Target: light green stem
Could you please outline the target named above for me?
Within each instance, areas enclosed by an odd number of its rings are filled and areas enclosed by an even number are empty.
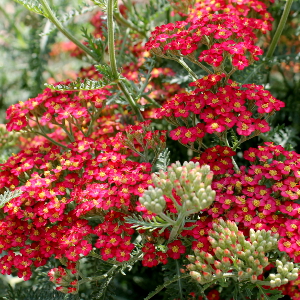
[[[113,75],[116,79],[120,78],[119,77],[119,73],[117,69],[114,41],[114,22],[113,18],[114,14],[114,0],[108,0],[107,15],[108,38],[108,48],[110,64]],[[140,121],[143,121],[144,119],[141,113],[133,99],[131,95],[122,81],[121,81],[117,83],[117,84],[119,88],[123,93],[132,109],[135,113]]]
[[[237,174],[240,170],[236,162],[233,157],[233,156],[231,157],[234,169]],[[226,130],[226,135],[224,139],[225,141],[226,146],[230,148],[232,148],[229,144],[227,137],[227,132]]]
[[[114,265],[109,271],[102,275],[94,277],[86,277],[80,280],[78,283],[80,285],[87,282],[97,281],[102,280],[110,276],[115,272],[118,267],[117,265]]]
[[[197,75],[193,72],[185,62],[183,59],[177,59],[176,61],[184,67],[193,78],[195,80],[199,79],[198,78]]]
[[[143,99],[144,98],[156,107],[159,108],[163,107],[157,102],[153,99],[148,96],[149,95],[142,94]]]
[[[75,37],[68,31],[64,28],[60,21],[58,20],[48,4],[47,0],[39,0],[39,1],[43,8],[48,19],[55,25],[57,29],[63,33],[67,38],[75,44],[81,49],[88,55],[92,57],[94,60],[98,62],[99,61],[99,57],[96,54],[83,44]]]
[[[163,213],[158,213],[158,214],[161,218],[167,222],[172,225],[175,225],[176,223],[177,222],[173,220],[166,215],[162,212]]]
[[[279,23],[276,31],[271,43],[267,52],[266,57],[268,59],[272,57],[278,42],[283,30],[287,20],[293,1],[294,0],[287,0],[285,6],[284,10]]]
[[[114,14],[115,19],[122,25],[123,25],[128,28],[130,28],[138,33],[142,36],[146,38],[147,37],[145,33],[142,31],[136,26],[131,22],[127,20],[123,17],[119,11],[116,11]]]

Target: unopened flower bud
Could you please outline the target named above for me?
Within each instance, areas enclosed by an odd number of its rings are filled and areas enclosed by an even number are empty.
[[[193,255],[188,255],[187,258],[191,263],[194,263],[195,261],[195,256]]]
[[[216,269],[215,272],[216,277],[219,278],[223,278],[223,274],[222,270],[218,269]]]
[[[213,173],[211,172],[208,174],[207,175],[205,179],[204,183],[206,187],[210,185],[211,185],[211,184],[213,177]]]
[[[200,273],[195,271],[191,271],[190,274],[191,277],[195,279],[198,283],[202,284],[202,277]]]
[[[221,269],[222,265],[222,263],[220,261],[216,260],[215,259],[214,264],[215,268],[217,269]]]
[[[253,273],[253,269],[251,268],[247,268],[246,271],[247,274],[250,275]]]
[[[208,283],[212,278],[213,277],[211,273],[207,272],[203,272],[202,274],[204,278]]]
[[[204,259],[205,257],[205,259],[208,263],[213,264],[215,260],[213,256],[209,253],[205,253]]]
[[[193,264],[189,264],[185,267],[190,271],[196,271],[197,269],[197,267]]]

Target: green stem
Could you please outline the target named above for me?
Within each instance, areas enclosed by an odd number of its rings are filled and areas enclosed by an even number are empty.
[[[95,61],[99,62],[99,58],[96,54],[83,44],[75,37],[68,31],[64,28],[60,21],[58,20],[48,4],[47,0],[39,0],[39,1],[43,8],[48,19],[55,25],[58,30],[62,32],[65,36],[75,44],[81,49],[88,55],[92,57]]]
[[[238,173],[240,170],[236,162],[233,157],[233,156],[231,157],[235,172]],[[227,137],[227,132],[226,130],[226,135],[224,139],[225,143],[227,147],[232,148],[229,144]]]
[[[31,131],[34,133],[41,135],[57,146],[62,148],[64,149],[68,149],[68,147],[58,142],[57,142],[48,136],[48,135],[41,132],[35,131]]]
[[[176,261],[176,271],[178,278],[179,276],[178,283],[178,290],[180,298],[180,299],[184,299],[183,298],[182,283],[180,277],[181,273],[180,272],[180,267],[177,259]]]
[[[188,274],[184,274],[179,277],[175,276],[177,277],[173,278],[167,282],[159,286],[145,298],[144,299],[144,300],[148,300],[150,299],[157,294],[166,287],[174,282],[178,281],[179,279],[183,279],[191,276],[190,275],[188,272]]]
[[[163,213],[158,213],[158,214],[160,217],[171,225],[175,225],[176,223],[176,222]]]
[[[266,300],[270,300],[270,299],[263,290],[260,285],[256,284],[257,287],[261,292],[264,296],[264,299]]]
[[[114,22],[113,18],[114,14],[114,0],[108,0],[107,15],[108,38],[108,48],[110,64],[112,72],[113,75],[115,79],[119,79],[119,73],[117,69],[114,41]],[[121,81],[117,83],[117,84],[120,90],[121,90],[128,101],[130,106],[137,116],[140,121],[144,121],[144,119],[141,113],[133,99],[131,95],[122,81]]]
[[[136,26],[131,22],[123,17],[119,11],[116,11],[114,14],[115,19],[122,25],[135,31],[141,35],[142,36],[146,38],[147,38],[146,33],[142,31]]]
[[[118,267],[119,266],[114,265],[109,271],[102,275],[94,277],[88,277],[84,278],[77,283],[80,285],[86,282],[98,281],[106,278],[113,274]]]
[[[75,140],[72,134],[69,132],[64,124],[61,124],[61,127],[63,130],[67,135],[71,143],[75,141]]]
[[[197,60],[191,56],[187,56],[188,59],[192,62],[198,65],[199,66],[205,71],[209,74],[213,74],[213,72],[211,71],[201,63]]]
[[[287,20],[293,1],[294,0],[287,0],[285,6],[284,10],[279,23],[276,31],[268,50],[266,56],[267,59],[269,59],[272,57],[278,42],[283,30]]]
[[[199,79],[198,78],[197,76],[189,67],[184,61],[184,60],[180,58],[180,59],[175,60],[184,67],[193,78],[195,80]]]
[[[36,122],[40,130],[41,131],[38,131],[30,130],[30,132],[38,134],[43,136],[51,142],[59,147],[63,148],[64,149],[68,149],[68,147],[56,141],[50,137],[48,135],[44,130],[42,126],[40,124],[37,117],[36,118],[35,120],[31,119],[32,120]]]
[[[108,47],[109,57],[111,69],[115,79],[119,79],[119,74],[117,69],[116,56],[115,58],[114,33],[114,27],[115,29],[113,17],[114,7],[115,0],[108,0],[107,13],[107,17],[108,37]]]
[[[142,97],[144,98],[156,107],[159,108],[163,107],[153,99],[148,96],[149,95],[142,94],[141,98]]]

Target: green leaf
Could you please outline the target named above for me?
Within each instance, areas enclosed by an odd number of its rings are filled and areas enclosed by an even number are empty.
[[[35,13],[40,14],[46,17],[48,17],[47,16],[44,11],[42,5],[36,0],[13,0],[16,2],[22,5],[27,9]]]
[[[177,281],[190,276],[189,274],[185,274],[180,276],[176,275],[171,279],[165,282],[164,284],[160,285],[152,292],[145,298],[144,299],[144,300],[148,300],[150,299],[157,294],[166,287],[174,282],[178,282]]]
[[[166,149],[159,154],[156,165],[156,168],[159,170],[167,171],[167,168],[170,164],[170,152],[167,147]]]
[[[83,79],[79,78],[74,82],[72,82],[68,84],[60,84],[56,85],[48,84],[47,83],[44,85],[53,90],[60,91],[80,91],[84,90],[84,91],[100,89],[106,86],[116,84],[116,82],[112,82],[108,80],[104,79],[96,81],[95,80],[87,79],[81,80]]]
[[[157,217],[152,219],[153,220],[148,219],[148,221],[146,221],[140,216],[137,217],[133,216],[134,217],[129,217],[125,218],[126,223],[132,224],[131,228],[135,228],[138,230],[148,230],[152,231],[156,229],[161,228],[160,233],[162,233],[168,226],[169,228],[169,223],[160,218],[158,222]]]
[[[98,61],[102,61],[106,46],[107,46],[107,38],[106,36],[104,42],[103,40],[94,38],[94,36],[88,32],[86,28],[82,27],[81,30],[83,34],[82,34],[85,39],[87,43],[89,48],[99,57]],[[105,31],[104,28],[103,31]],[[104,35],[105,37],[105,34]]]
[[[107,11],[108,4],[108,0],[92,0],[94,4],[98,6],[105,12]],[[115,0],[115,10],[117,7],[117,1]]]
[[[275,289],[276,290],[266,289],[265,288],[259,285],[257,285],[257,286],[259,290],[258,295],[258,299],[261,299],[263,297],[264,300],[277,300],[283,297],[282,292],[282,291]]]
[[[84,6],[80,5],[77,9],[73,9],[67,13],[59,17],[58,18],[59,22],[63,24],[65,24],[69,21],[73,19],[78,16],[82,15],[88,12],[95,10],[96,7],[97,9],[97,6]],[[57,30],[57,26],[56,28],[51,22],[51,26],[50,29],[46,32],[39,35],[44,36],[45,36],[50,34],[56,30]]]
[[[0,208],[4,207],[5,204],[12,200],[12,199],[17,197],[21,195],[23,193],[19,190],[17,190],[12,192],[8,190],[3,193],[5,194],[0,195]]]
[[[99,73],[103,75],[108,79],[112,81],[116,80],[117,78],[114,77],[112,70],[110,66],[106,64],[98,64],[100,65],[95,65],[95,67]]]

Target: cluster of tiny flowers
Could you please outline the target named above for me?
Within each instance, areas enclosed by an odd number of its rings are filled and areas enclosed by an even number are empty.
[[[30,130],[33,124],[37,124],[40,126],[44,126],[50,123],[56,125],[65,126],[66,122],[73,124],[78,127],[78,124],[87,123],[94,116],[93,112],[98,109],[102,108],[104,102],[111,93],[107,88],[87,91],[83,91],[77,92],[69,91],[59,92],[46,88],[43,93],[34,98],[30,99],[25,102],[20,102],[9,107],[7,111],[7,130],[10,131],[14,130],[17,131],[24,129]]]
[[[227,173],[228,174],[232,174],[234,173],[232,160],[231,157],[235,155],[237,153],[230,148],[231,147],[216,145],[216,146],[209,148],[206,149],[202,152],[200,157],[196,157],[192,159],[192,161],[201,163],[200,164],[200,165],[207,164],[211,167],[210,168],[213,172],[214,176]]]
[[[152,174],[152,179],[154,187],[150,185],[148,188],[139,199],[139,200],[142,205],[141,211],[147,210],[147,214],[143,214],[146,216],[151,212],[157,215],[172,227],[169,237],[169,241],[174,240],[181,232],[185,223],[184,219],[210,206],[215,197],[215,191],[213,191],[211,187],[212,175],[208,166],[203,166],[200,168],[199,163],[189,162],[190,163],[185,162],[182,166],[178,161],[176,164],[169,165],[167,172],[161,170],[159,174],[160,175]]]
[[[144,254],[143,256],[142,265],[146,267],[154,267],[158,265],[159,263],[166,264],[168,261],[168,254],[162,251],[158,251],[156,248],[154,243],[153,243],[148,242],[143,245],[142,249],[141,249]],[[186,252],[184,247],[184,251],[179,252],[182,253]],[[179,253],[179,258],[180,256],[180,254]]]
[[[221,164],[221,160],[227,159],[228,156],[222,154],[221,147],[215,152],[208,149],[198,158],[193,159],[209,165],[212,163],[212,169],[216,175],[211,187],[217,192],[215,201],[207,210],[208,217],[216,219],[222,217],[239,223],[239,228],[247,234],[250,228],[257,230],[266,229],[279,234],[281,238],[278,244],[279,250],[286,252],[296,262],[300,262],[300,230],[299,228],[300,206],[296,201],[300,196],[300,188],[299,183],[300,173],[299,169],[300,159],[300,155],[292,151],[286,151],[280,146],[275,145],[271,143],[265,143],[265,145],[257,148],[252,148],[244,152],[244,158],[250,161],[252,165],[248,168],[242,166],[237,173]]]
[[[178,94],[164,104],[162,108],[156,110],[156,114],[159,119],[163,117],[176,126],[180,125],[179,119],[184,124],[190,123],[195,126],[180,126],[170,132],[171,138],[185,144],[197,142],[201,144],[201,141],[206,134],[215,134],[220,137],[225,132],[230,129],[234,129],[238,135],[247,137],[251,135],[254,136],[269,131],[270,128],[266,120],[276,111],[285,106],[284,103],[271,95],[269,91],[265,90],[263,86],[252,84],[247,84],[240,86],[235,82],[229,80],[229,84],[220,87],[224,74],[218,75],[209,75],[189,84],[197,89],[193,90],[195,91]],[[199,119],[199,123],[195,125],[191,123],[194,118]]]
[[[150,148],[154,151],[156,158],[160,152],[166,148],[166,138],[167,130],[157,130],[153,131],[151,127],[151,120],[146,120],[148,121],[138,123],[137,125],[129,125],[125,127],[125,134],[123,135],[122,142],[125,145],[131,150],[138,156],[145,152],[146,153]]]
[[[205,284],[219,279],[222,280],[230,278],[234,278],[240,282],[246,281],[257,282],[259,276],[263,274],[264,270],[270,263],[266,254],[271,251],[277,249],[277,243],[278,235],[272,235],[271,232],[250,230],[250,236],[248,241],[240,230],[235,223],[230,221],[225,222],[221,218],[218,224],[213,224],[213,231],[210,231],[208,239],[212,247],[212,254],[208,252],[195,250],[195,255],[189,255],[188,258],[191,263],[186,267],[190,272],[191,277],[195,279],[201,284]],[[292,262],[288,262],[282,257],[282,261],[276,260],[277,273],[269,275],[268,280],[264,281],[264,285],[269,285],[273,287],[279,286],[285,284],[290,280],[295,280],[298,276],[298,270]]]
[[[258,60],[258,56],[263,54],[262,48],[254,45],[257,38],[254,32],[263,27],[263,21],[258,19],[253,19],[241,17],[234,14],[208,14],[195,18],[191,22],[184,21],[178,21],[174,23],[165,24],[155,28],[149,40],[145,45],[147,50],[158,56],[166,57],[179,56],[183,55],[196,63],[194,55],[200,45],[206,45],[208,49],[201,52],[198,61],[203,61],[214,67],[219,67],[226,59],[230,60],[235,69],[242,70],[255,60]]]
[[[274,20],[271,15],[267,10],[267,5],[268,4],[274,1],[264,1],[264,2],[256,0],[251,1],[245,0],[231,0],[227,1],[221,0],[213,0],[215,1],[207,0],[197,0],[195,4],[190,9],[188,16],[188,20],[194,20],[208,13],[228,13],[233,14],[237,16],[244,17],[251,15],[252,20],[255,20],[256,23],[260,25],[260,29],[262,33],[266,33],[266,31],[270,31],[272,27],[272,21]]]
[[[108,260],[114,258],[119,262],[128,261],[131,257],[131,252],[135,247],[133,243],[131,243],[131,236],[134,234],[135,230],[129,227],[131,226],[123,222],[125,214],[117,212],[111,211],[105,215],[104,222],[98,225],[94,229],[94,233],[99,237],[96,243],[95,242],[95,247],[100,249],[100,253],[103,260]]]
[[[108,137],[112,131],[100,132],[104,129],[99,125],[98,133],[94,131],[95,137],[83,138],[71,144],[74,149],[63,152],[59,147],[45,144],[23,150],[10,158],[1,166],[0,179],[0,188],[8,187],[12,190],[21,190],[22,194],[7,203],[3,209],[6,216],[0,222],[0,252],[8,252],[0,260],[1,274],[9,274],[15,269],[19,270],[19,276],[29,280],[31,273],[31,269],[44,265],[53,254],[57,258],[65,257],[70,261],[76,262],[83,256],[87,256],[92,248],[91,235],[99,236],[95,246],[101,249],[102,259],[114,258],[119,261],[129,260],[133,245],[129,242],[133,230],[123,224],[122,216],[114,216],[109,229],[102,229],[110,223],[112,213],[107,212],[111,210],[118,210],[126,214],[135,209],[133,198],[137,199],[151,183],[151,165],[147,163],[139,163],[128,160],[126,152],[126,148],[117,137]],[[103,215],[105,222],[92,229],[83,216]],[[120,244],[124,245],[114,252],[111,245],[116,246]],[[108,247],[114,256],[108,256],[107,251]],[[103,230],[110,233],[110,235],[103,234]],[[13,252],[17,247],[18,253]]]

